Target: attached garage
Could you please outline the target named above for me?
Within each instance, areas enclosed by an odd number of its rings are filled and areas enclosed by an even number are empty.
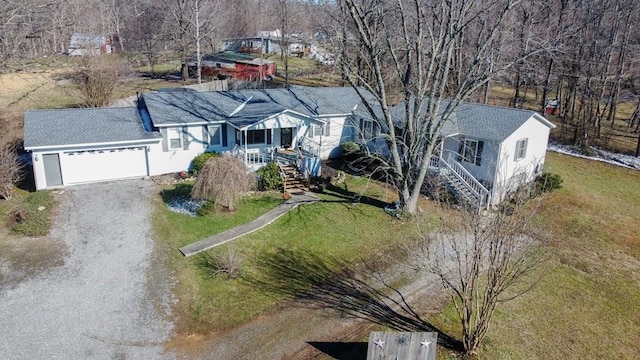
[[[137,177],[147,176],[146,147],[128,147],[124,148],[63,152],[60,161],[61,172],[65,174],[64,182],[69,185],[79,183],[92,182]]]
[[[26,111],[25,116],[25,149],[31,150],[36,189],[40,189],[77,184],[147,176],[149,172],[148,159],[148,149],[161,141],[160,133],[153,131],[145,131],[137,111],[135,107],[122,108],[40,110]]]

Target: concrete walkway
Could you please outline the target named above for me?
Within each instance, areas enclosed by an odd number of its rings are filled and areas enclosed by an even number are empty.
[[[273,209],[247,224],[239,226],[180,248],[180,252],[186,257],[188,257],[209,249],[223,244],[245,235],[256,231],[266,226],[291,210],[301,205],[320,201],[317,197],[311,193],[305,192],[306,193],[291,194],[291,198],[282,204]]]

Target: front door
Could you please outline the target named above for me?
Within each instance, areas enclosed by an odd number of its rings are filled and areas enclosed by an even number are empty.
[[[293,128],[281,128],[281,147],[284,148],[290,148],[292,144],[293,136]]]
[[[47,187],[56,186],[62,185],[62,178],[59,158],[59,154],[56,153],[52,154],[46,154],[42,155],[45,173],[45,176]]]

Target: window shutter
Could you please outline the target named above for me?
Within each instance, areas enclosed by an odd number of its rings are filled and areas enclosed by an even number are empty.
[[[160,132],[162,136],[162,150],[163,152],[167,152],[168,150],[168,142],[167,135],[168,137],[167,129],[165,128],[160,128]]]
[[[466,142],[464,138],[460,138],[459,142],[459,146],[458,153],[456,157],[456,161],[459,162],[461,162],[464,151],[465,143]]]
[[[188,150],[189,148],[189,138],[188,127],[184,126],[182,127],[183,143],[183,150]]]
[[[483,149],[484,141],[478,141],[478,145],[475,162],[475,165],[480,166],[481,166],[482,153]]]
[[[203,125],[202,128],[202,138],[203,148],[205,149],[208,147],[209,143],[209,136],[208,129],[207,125]]]
[[[225,123],[221,125],[222,137],[222,145],[223,147],[227,147],[228,143],[227,136],[227,124]]]
[[[268,145],[272,144],[272,129],[267,129],[266,132],[266,142]]]

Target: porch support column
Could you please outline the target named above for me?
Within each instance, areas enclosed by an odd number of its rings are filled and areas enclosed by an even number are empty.
[[[244,161],[245,165],[248,165],[248,157],[247,150],[248,152],[247,144],[248,140],[247,133],[247,129],[243,130],[244,134],[243,138],[244,142]]]

